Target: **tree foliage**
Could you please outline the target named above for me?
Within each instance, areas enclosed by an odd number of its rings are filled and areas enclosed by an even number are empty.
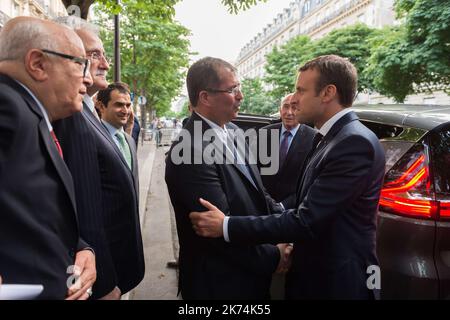
[[[298,67],[308,60],[313,57],[312,46],[309,37],[305,36],[300,36],[292,39],[283,46],[279,48],[275,46],[273,51],[266,56],[267,62],[265,67],[266,73],[264,80],[266,82],[272,87],[271,94],[275,98],[279,99],[288,93],[293,92],[295,85]]]
[[[162,114],[169,109],[172,99],[178,95],[184,81],[185,74],[182,70],[187,68],[189,61],[189,43],[187,37],[190,31],[175,22],[169,12],[173,12],[168,6],[167,0],[153,0],[151,6],[141,6],[139,0],[128,0],[122,12],[121,27],[121,39],[120,43],[121,57],[122,81],[128,83],[137,95],[144,95],[147,99],[147,107],[151,110],[155,110],[158,114]],[[105,31],[103,35],[105,50],[109,53],[113,53],[113,35],[110,24],[111,18],[105,15],[101,22]],[[100,12],[108,12],[109,8],[100,6],[98,10],[101,17]]]
[[[241,88],[244,98],[241,104],[240,108],[240,112],[249,113],[268,115],[275,113],[277,110],[278,105],[275,99],[267,94],[263,87],[263,83],[261,79],[257,78],[252,79],[244,79],[241,84]]]
[[[227,7],[229,12],[232,13],[236,14],[240,11],[242,10],[246,10],[260,2],[265,2],[268,0],[221,0],[222,4],[226,6]]]
[[[145,7],[152,6],[159,1],[149,0],[97,0],[62,0],[66,8],[72,5],[77,5],[80,9],[80,17],[84,19],[87,18],[90,6],[96,1],[110,12],[114,14],[122,13],[122,10],[130,4],[144,10]],[[242,10],[246,10],[260,2],[265,2],[268,0],[221,0],[222,4],[227,8],[230,13],[236,14]],[[180,0],[166,0],[167,8],[166,17],[174,15],[174,5]]]
[[[403,102],[407,95],[427,91],[443,89],[450,93],[450,8],[448,0],[396,0],[396,8],[398,16],[403,18],[404,24],[399,28],[393,28],[390,34],[386,34],[385,38],[373,51],[370,61],[371,65],[369,75],[373,78],[379,92],[392,97],[399,102]]]
[[[355,25],[333,31],[324,37],[316,41],[312,41],[306,36],[299,36],[290,40],[290,41],[280,48],[275,48],[267,57],[266,74],[265,81],[273,86],[271,94],[279,100],[287,93],[293,92],[296,77],[299,67],[309,60],[317,56],[331,54],[336,54],[347,58],[354,64],[358,71],[359,75],[359,82],[358,91],[375,88],[372,81],[364,72],[368,65],[368,58],[371,52],[370,44],[372,39],[380,32],[370,28],[362,24]]]

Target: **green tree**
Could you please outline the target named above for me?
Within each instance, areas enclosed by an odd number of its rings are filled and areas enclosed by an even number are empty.
[[[139,8],[144,9],[148,6],[153,6],[156,2],[153,0],[138,0],[137,3],[133,0],[123,0],[119,1],[115,0],[62,0],[66,8],[72,5],[77,5],[80,9],[80,17],[84,19],[87,18],[90,6],[95,2],[99,3],[111,13],[118,14],[131,3],[138,6]],[[268,0],[221,0],[222,4],[227,7],[229,12],[236,14],[241,10],[245,10],[258,3],[259,2],[265,2]],[[173,15],[174,8],[172,7],[180,0],[166,0],[168,10],[160,12],[163,16],[169,16]],[[73,12],[69,12],[69,14],[73,14]]]
[[[268,115],[272,114],[277,111],[278,106],[276,100],[271,96],[264,90],[262,80],[258,78],[252,79],[244,79],[241,84],[241,88],[244,98],[241,104],[240,108],[240,112],[246,113],[250,113]]]
[[[280,48],[276,47],[266,56],[267,62],[266,67],[265,65],[266,74],[264,81],[269,84],[272,88],[270,95],[275,98],[278,99],[289,93],[294,91],[296,78],[298,69],[302,64],[313,57],[312,48],[312,44],[308,36],[300,36],[292,39]]]
[[[339,29],[334,30],[324,37],[314,42],[313,49],[313,55],[316,56],[334,54],[348,58],[355,66],[358,72],[358,91],[373,90],[374,86],[372,79],[365,71],[369,64],[368,60],[371,54],[372,41],[378,37],[381,32],[379,30],[371,28],[363,24],[358,23],[354,25]]]
[[[358,71],[359,75],[358,91],[375,88],[372,79],[366,74],[365,70],[369,65],[368,59],[371,53],[371,41],[379,35],[380,31],[368,27],[362,24],[358,24],[333,31],[324,37],[316,41],[312,41],[306,36],[299,36],[290,40],[290,41],[280,48],[275,48],[267,57],[266,74],[265,81],[273,86],[271,95],[279,100],[288,93],[294,90],[295,82],[299,67],[309,60],[320,55],[336,54],[347,58],[354,64]]]
[[[407,95],[426,91],[430,92],[434,90],[443,89],[450,94],[450,8],[448,0],[396,0],[397,15],[405,22],[401,27],[390,30],[374,50],[370,59],[371,66],[367,72],[373,79],[378,91],[383,94],[392,97],[399,102],[403,102]]]
[[[179,94],[186,74],[182,70],[187,68],[189,61],[189,42],[186,38],[190,31],[173,21],[173,17],[161,13],[168,12],[168,2],[164,0],[154,0],[152,6],[141,7],[139,0],[127,0],[128,5],[123,8],[121,26],[121,55],[122,81],[128,83],[137,95],[144,95],[147,99],[147,111],[155,110],[157,115],[162,115],[169,109],[172,99]],[[112,54],[113,34],[111,30],[109,17],[103,14],[101,21],[105,31],[103,35],[106,51]],[[109,8],[99,6],[98,11],[99,16],[103,12],[108,12]]]

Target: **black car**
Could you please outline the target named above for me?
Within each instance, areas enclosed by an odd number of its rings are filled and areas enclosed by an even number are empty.
[[[381,290],[383,299],[450,299],[450,106],[396,105],[367,105],[353,107],[362,122],[378,136],[386,154],[386,174],[379,204],[377,247],[381,270]]]
[[[386,174],[379,205],[377,237],[377,248],[381,271],[381,285],[382,299],[450,299],[450,106],[400,105],[359,105],[352,107],[362,122],[377,135],[385,150],[386,158]],[[258,128],[278,120],[269,117],[250,115],[240,115],[234,122],[243,129],[251,127]]]

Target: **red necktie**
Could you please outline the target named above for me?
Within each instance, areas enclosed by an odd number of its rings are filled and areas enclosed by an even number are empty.
[[[62,149],[58,140],[53,130],[50,133],[54,141],[58,151],[62,159],[63,158],[64,160]]]

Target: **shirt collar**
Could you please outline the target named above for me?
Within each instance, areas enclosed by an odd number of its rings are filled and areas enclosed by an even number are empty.
[[[104,124],[108,131],[112,136],[116,136],[114,135],[118,132],[122,132],[123,134],[123,128],[120,128],[118,129],[113,126],[107,122],[103,120],[101,120],[103,124]]]
[[[345,108],[337,113],[332,117],[324,123],[324,124],[319,130],[319,132],[323,135],[321,136],[326,136],[326,135],[331,129],[336,122],[341,118],[348,113],[352,111],[350,108]]]
[[[38,106],[38,107],[43,115],[44,118],[46,122],[48,128],[50,132],[54,130],[53,129],[49,119],[48,114],[46,110],[42,104],[28,87],[27,87],[19,81],[15,79],[14,79],[17,83],[21,85],[31,96],[35,101]]]
[[[295,136],[297,131],[298,131],[300,124],[297,124],[297,126],[289,130],[291,134],[292,138],[293,137]],[[286,130],[287,132],[287,130],[283,123],[282,123],[280,135],[281,138]]]
[[[201,118],[216,132],[223,141],[226,141],[226,138],[228,134],[228,131],[225,126],[223,128],[217,125],[217,124],[203,116],[198,113],[194,111],[197,115]]]
[[[87,94],[86,93],[83,97],[83,101],[89,108],[93,113],[95,112],[94,103],[92,97],[91,97]]]

